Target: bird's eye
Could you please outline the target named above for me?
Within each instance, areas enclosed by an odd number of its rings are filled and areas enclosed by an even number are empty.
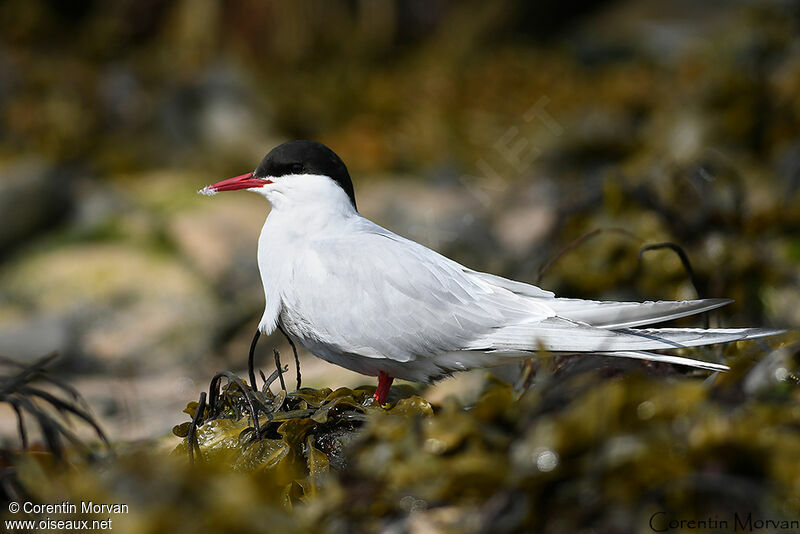
[[[293,174],[299,174],[303,172],[304,168],[303,164],[299,163],[295,163],[291,165],[291,170]]]

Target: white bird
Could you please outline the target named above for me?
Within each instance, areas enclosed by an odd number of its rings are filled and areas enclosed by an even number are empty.
[[[427,383],[461,370],[499,365],[530,357],[536,351],[591,353],[664,362],[718,371],[728,369],[725,365],[645,351],[714,344],[772,335],[782,331],[763,329],[634,328],[712,310],[732,301],[726,299],[644,302],[594,301],[559,297],[535,286],[470,269],[420,244],[400,236],[363,217],[357,210],[353,186],[345,164],[333,151],[321,143],[301,140],[284,143],[270,151],[254,171],[203,188],[202,194],[244,189],[264,195],[272,206],[258,241],[258,263],[267,304],[258,327],[260,333],[270,334],[278,327],[316,356],[359,373],[379,377],[375,398],[383,405],[394,377]]]

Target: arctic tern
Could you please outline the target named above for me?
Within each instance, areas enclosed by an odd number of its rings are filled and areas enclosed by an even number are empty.
[[[204,194],[243,189],[264,195],[272,206],[258,240],[258,263],[267,302],[257,330],[268,335],[278,328],[316,356],[359,373],[379,377],[374,399],[383,405],[394,377],[426,383],[462,370],[499,365],[530,357],[537,351],[588,353],[665,362],[716,371],[728,369],[725,365],[648,351],[722,343],[777,334],[782,331],[752,328],[635,328],[712,310],[732,301],[718,298],[685,301],[621,302],[561,298],[536,286],[472,270],[420,244],[400,236],[363,217],[357,210],[353,185],[345,164],[330,148],[316,141],[300,140],[283,143],[268,153],[254,171],[207,186],[199,192]]]

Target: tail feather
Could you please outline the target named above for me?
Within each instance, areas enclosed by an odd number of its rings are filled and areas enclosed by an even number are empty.
[[[688,316],[712,310],[733,302],[731,299],[723,299],[719,298],[683,301],[665,301],[631,302],[597,301],[563,298],[556,298],[547,301],[547,305],[551,308],[560,316],[575,321],[583,322],[592,326],[610,329],[615,329],[652,324]]]
[[[551,318],[535,323],[511,325],[499,328],[473,341],[467,349],[472,350],[528,351],[535,350],[546,350],[554,352],[609,352],[671,349],[730,342],[779,334],[780,330],[749,328],[717,329],[677,328],[618,329],[611,330],[573,322],[559,318]]]
[[[709,311],[733,302],[729,299],[716,298],[680,301],[618,302],[562,298],[534,286],[484,273],[468,272],[483,281],[550,308],[554,316],[544,320],[498,326],[471,341],[463,350],[480,352],[514,358],[540,350],[555,352],[590,352],[608,356],[650,360],[688,366],[715,371],[728,370],[727,366],[684,357],[646,352],[653,350],[665,350],[730,342],[776,335],[785,332],[780,330],[753,328],[702,329],[696,328],[634,328],[680,318]]]
[[[651,361],[681,365],[696,368],[715,371],[725,371],[731,369],[726,365],[708,362],[706,361],[670,355],[659,354],[645,351],[616,351],[618,352],[597,353],[605,356],[647,360]]]

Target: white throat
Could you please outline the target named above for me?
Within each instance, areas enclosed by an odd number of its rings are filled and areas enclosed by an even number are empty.
[[[327,176],[305,174],[281,176],[272,184],[253,190],[265,196],[270,203],[271,209],[260,234],[258,246],[258,263],[265,294],[265,311],[259,326],[261,331],[268,334],[275,330],[282,306],[281,288],[290,286],[295,259],[303,256],[297,251],[313,245],[315,240],[334,235],[347,229],[351,219],[360,217],[346,193],[339,185]]]

